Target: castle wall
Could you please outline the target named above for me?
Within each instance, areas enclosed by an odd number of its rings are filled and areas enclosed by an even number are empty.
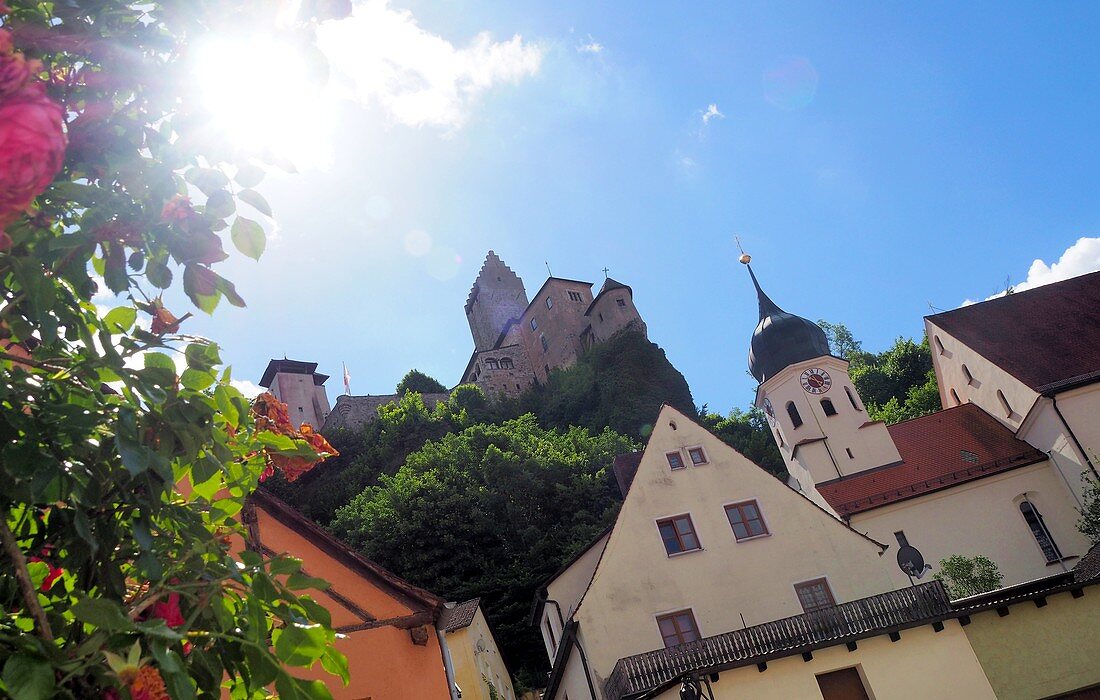
[[[629,328],[637,330],[646,336],[647,330],[646,326],[634,304],[630,290],[624,287],[617,289],[611,290],[596,301],[588,315],[593,341],[597,343],[602,343],[619,331]]]
[[[515,344],[477,353],[469,373],[464,379],[464,383],[473,383],[480,387],[488,397],[503,396],[518,396],[534,383],[534,376],[522,345]]]
[[[550,370],[572,366],[583,352],[581,337],[588,324],[588,319],[583,315],[593,300],[590,283],[554,278],[549,278],[535,297],[521,320],[520,327],[524,347],[536,380],[545,384]],[[537,327],[532,327],[532,319]]]
[[[520,318],[528,304],[527,295],[521,279],[495,255],[494,251],[490,251],[472,288],[465,306],[467,318],[475,344],[475,349],[479,351],[492,349],[509,320]]]
[[[377,411],[380,406],[399,401],[402,397],[395,395],[372,395],[354,396],[342,395],[338,396],[335,406],[323,424],[322,432],[327,434],[334,430],[344,429],[349,430],[358,430],[368,423],[376,420],[378,416]],[[424,402],[429,409],[434,409],[439,402],[448,400],[450,395],[446,393],[431,393],[423,395]]]
[[[324,424],[329,411],[328,399],[323,385],[316,385],[313,375],[279,372],[275,377],[271,387],[272,393],[281,401],[287,404],[291,421],[296,428],[303,423],[308,423],[315,428]]]

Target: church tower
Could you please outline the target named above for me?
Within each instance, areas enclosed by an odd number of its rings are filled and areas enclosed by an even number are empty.
[[[764,293],[749,264],[749,255],[743,255],[741,260],[747,267],[758,297],[759,321],[751,340],[748,362],[750,372],[759,382],[756,405],[763,409],[792,478],[791,485],[829,509],[817,492],[815,486],[873,468],[901,462],[901,458],[884,422],[869,420],[857,391],[848,373],[848,361],[832,355],[826,335],[816,323],[782,310]]]
[[[492,349],[508,322],[519,319],[529,304],[522,280],[490,249],[465,304],[465,310],[475,345],[476,352]]]

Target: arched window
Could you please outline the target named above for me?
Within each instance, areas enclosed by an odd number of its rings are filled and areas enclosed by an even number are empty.
[[[1042,551],[1048,563],[1062,560],[1062,555],[1046,525],[1042,516],[1032,502],[1025,499],[1020,504],[1020,510],[1025,520]]]
[[[945,354],[945,349],[943,345],[938,336],[934,336],[933,340],[938,354],[943,355]]]
[[[849,387],[845,386],[844,388],[847,396],[853,408],[858,411],[862,410],[859,406],[857,402],[854,394]]]
[[[514,369],[514,364],[512,358],[502,358],[500,361],[500,367],[503,369]]]
[[[962,364],[962,371],[967,381],[967,385],[973,385],[975,380],[972,374],[966,364]]]
[[[1013,410],[1007,399],[1002,391],[998,389],[997,392],[997,396],[1007,417],[1011,417],[1013,414]]]
[[[499,369],[499,364],[498,360],[494,359],[486,359],[487,369]]]
[[[955,406],[961,405],[961,400],[956,390],[953,387],[950,391],[951,396]]]
[[[788,403],[786,407],[789,416],[794,428],[797,428],[801,426],[803,422],[797,409],[793,401]]]
[[[828,416],[833,416],[837,415],[837,411],[831,399],[827,398],[823,398],[820,402],[825,415]]]

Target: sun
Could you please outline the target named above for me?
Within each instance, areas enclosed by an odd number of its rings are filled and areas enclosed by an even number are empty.
[[[211,119],[210,127],[246,151],[258,154],[267,152],[288,160],[298,168],[323,167],[332,156],[332,106],[325,89],[325,71],[315,56],[289,41],[268,34],[238,34],[211,37],[195,48],[191,73],[198,96]]]

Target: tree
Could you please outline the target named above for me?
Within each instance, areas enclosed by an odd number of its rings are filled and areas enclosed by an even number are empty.
[[[940,571],[935,574],[934,578],[943,582],[951,599],[957,599],[979,594],[1000,588],[1004,577],[995,563],[983,555],[968,557],[960,555],[953,555],[939,561]]]
[[[765,416],[761,410],[754,407],[747,411],[735,409],[726,417],[707,412],[704,407],[700,414],[700,421],[703,426],[754,463],[781,480],[786,481],[789,476],[784,459],[777,446]]]
[[[447,393],[446,387],[437,380],[416,369],[412,369],[406,374],[398,384],[395,391],[397,395],[402,396],[410,392],[416,392],[422,394]]]
[[[561,431],[540,428],[534,416],[528,415],[496,425],[477,424],[424,445],[392,476],[383,476],[337,512],[331,526],[333,532],[363,553],[416,584],[458,600],[480,596],[495,634],[508,654],[511,668],[530,674],[545,667],[545,655],[537,633],[526,620],[535,588],[614,519],[619,503],[618,489],[609,468],[614,456],[638,448],[628,438],[608,430],[595,434],[576,427]]]
[[[1093,545],[1100,544],[1100,482],[1094,476],[1086,472],[1081,476],[1085,485],[1083,506],[1079,511],[1081,516],[1077,523],[1077,529],[1088,538]]]
[[[842,323],[834,324],[820,319],[818,323],[825,333],[833,354],[839,357],[850,360],[863,354],[862,343],[854,338],[850,330]]]
[[[188,45],[198,41],[211,20],[209,3],[104,2],[0,4],[0,480],[0,609],[0,674],[6,694],[19,698],[122,698],[267,697],[272,687],[285,698],[330,698],[320,681],[295,678],[287,667],[323,666],[346,677],[346,661],[334,650],[327,612],[302,590],[320,583],[301,575],[297,561],[229,550],[230,541],[245,536],[237,518],[258,481],[277,467],[293,479],[331,449],[306,426],[296,431],[270,394],[252,405],[231,385],[216,343],[180,333],[190,314],[175,315],[161,294],[211,313],[221,300],[244,305],[233,284],[214,269],[227,255],[220,230],[246,255],[259,258],[264,239],[260,225],[234,213],[239,200],[266,208],[263,198],[250,188],[264,173],[257,163],[224,142],[212,142],[201,107],[189,101],[176,84]],[[255,6],[257,29],[275,18]]]

